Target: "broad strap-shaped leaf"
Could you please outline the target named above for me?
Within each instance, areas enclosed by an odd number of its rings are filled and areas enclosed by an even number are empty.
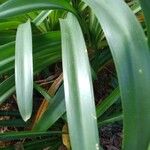
[[[118,76],[121,96],[123,107],[123,111],[124,119],[123,117],[124,128],[123,149],[128,150],[132,149],[133,150],[147,150],[150,138],[150,130],[149,126],[150,122],[150,68],[149,70],[150,62],[150,54],[143,30],[142,29],[136,18],[132,12],[128,7],[124,1],[120,0],[84,0],[92,9],[101,24],[102,27],[108,42],[112,53],[116,68]]]
[[[32,105],[33,87],[33,67],[32,48],[32,34],[30,21],[27,21],[27,23],[19,25],[18,29],[17,30],[16,40],[15,63],[15,82],[16,86],[17,102],[19,110],[24,121],[26,121],[30,118],[32,111]]]
[[[75,11],[69,3],[65,0],[37,0],[33,1],[29,0],[9,0],[7,1],[1,5],[0,6],[0,19],[6,18],[7,17],[11,17],[17,15],[18,15],[29,12],[34,10],[51,9],[62,9],[70,11],[74,13],[75,13]]]
[[[97,125],[97,121],[95,109],[94,99],[93,92],[91,75],[89,62],[86,48],[85,43],[81,29],[79,24],[77,20],[73,14],[69,13],[66,19],[64,20],[60,20],[62,37],[62,49],[63,69],[64,81],[65,95],[66,107],[69,130],[69,133],[71,141],[71,145],[73,150],[99,150],[99,142]]]
[[[148,0],[139,0],[140,3],[143,11],[144,13],[145,18],[147,27],[148,41],[150,47],[150,1]]]

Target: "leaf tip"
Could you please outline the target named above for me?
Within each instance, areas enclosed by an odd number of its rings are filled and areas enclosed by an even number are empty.
[[[31,115],[32,114],[28,114],[26,115],[22,115],[22,119],[26,122],[30,119]]]

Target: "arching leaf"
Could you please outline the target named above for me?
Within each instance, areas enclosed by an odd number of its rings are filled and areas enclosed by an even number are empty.
[[[150,54],[148,46],[145,37],[144,33],[139,23],[136,18],[132,12],[128,7],[124,1],[120,0],[83,0],[90,6],[100,22],[106,37],[112,53],[116,68],[118,76],[121,96],[123,107],[123,113],[124,117],[123,118],[124,128],[123,149],[128,150],[130,149],[135,150],[147,149],[149,144],[150,136],[150,130],[149,126],[150,122],[150,99],[149,101],[150,93],[150,68],[149,70],[150,62],[147,60],[150,60]]]
[[[18,29],[17,29],[15,55],[15,80],[16,88],[17,102],[19,110],[24,121],[26,121],[30,118],[32,111],[32,105],[33,87],[33,67],[32,48],[32,38],[31,25],[29,20],[27,23],[19,25]]]

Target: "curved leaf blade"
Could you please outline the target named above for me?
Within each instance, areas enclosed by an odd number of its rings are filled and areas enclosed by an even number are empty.
[[[29,12],[34,10],[49,9],[62,9],[70,11],[74,13],[75,13],[75,11],[72,7],[67,1],[57,0],[38,0],[34,1],[28,0],[9,0],[7,1],[1,5],[0,6],[0,19],[1,19],[14,16],[17,15],[18,15]]]
[[[17,30],[16,40],[15,63],[15,80],[16,88],[17,102],[19,110],[24,121],[26,121],[30,118],[32,111],[32,104],[33,86],[33,67],[32,48],[32,34],[30,21],[27,22],[27,23],[19,25],[18,29]]]
[[[92,86],[92,82],[90,68],[87,52],[84,39],[83,36],[80,26],[76,18],[75,18],[70,12],[65,20],[60,20],[62,37],[62,48],[63,70],[64,79],[65,95],[66,107],[70,137],[71,141],[72,149],[87,150],[98,150],[99,148],[99,142],[97,125],[97,121],[95,109],[94,99]]]
[[[150,72],[149,65],[150,55],[148,46],[145,37],[143,30],[130,9],[129,9],[124,1],[116,0],[100,0],[102,1],[94,0],[84,0],[92,9],[100,22],[108,42],[111,49],[117,72],[118,76],[121,96],[122,101],[123,105],[123,111],[124,119],[123,117],[124,128],[123,149],[129,149],[136,150],[147,149],[148,147],[150,136],[150,130],[149,126],[150,122],[150,103],[149,99],[150,95]]]

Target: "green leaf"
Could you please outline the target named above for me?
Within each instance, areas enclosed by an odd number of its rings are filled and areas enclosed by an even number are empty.
[[[50,138],[42,139],[41,139],[37,141],[37,139],[35,142],[35,140],[31,142],[26,143],[23,145],[25,150],[31,150],[36,149],[43,150],[45,148],[49,147],[50,149],[51,150],[57,150],[58,148],[58,146],[59,148],[61,144],[61,140],[60,142],[57,138],[49,137]],[[52,149],[53,148],[55,149]]]
[[[61,60],[61,56],[59,51],[58,53],[57,53],[53,55],[47,55],[47,57],[42,58],[44,59],[40,59],[38,60],[37,58],[37,62],[36,60],[34,64],[38,63],[36,64],[38,65],[35,65],[34,69],[34,73],[37,73],[43,70],[47,67],[50,66],[50,65],[60,61]]]
[[[43,149],[48,147],[50,148],[54,148],[56,149],[51,149],[49,150],[54,150],[58,149],[58,148],[61,144],[61,141],[58,141],[56,138],[50,137],[46,138],[45,138],[38,140],[34,140],[30,142],[23,143],[19,143],[19,142],[13,146],[12,145],[8,147],[2,148],[4,150],[11,150],[18,149],[15,147],[20,146],[22,147],[26,150],[35,150],[33,149],[43,150]],[[56,147],[54,146],[57,146],[57,149]]]
[[[1,126],[5,127],[3,126],[10,127],[24,127],[28,124],[26,123],[21,119],[11,119],[9,120],[0,120],[0,126],[3,127]]]
[[[36,122],[35,126],[33,127],[33,131],[45,131],[50,127],[64,114],[66,110],[64,96],[64,90],[63,86],[61,86],[58,91],[54,97],[52,102],[50,103],[49,104],[47,109],[39,120],[40,121]]]
[[[60,32],[56,31],[57,32],[51,32],[44,34],[37,35],[33,36],[33,50],[34,56],[33,54],[34,60],[34,65],[35,63],[34,71],[37,72],[40,70],[41,70],[41,66],[43,66],[47,67],[47,65],[50,61],[52,64],[52,59],[54,63],[55,62],[61,59],[61,53],[60,48],[61,50],[60,43],[61,41],[60,36]],[[10,43],[0,46],[1,55],[0,56],[0,68],[1,66],[0,74],[5,73],[10,70],[11,70],[14,68],[14,64],[15,42],[10,42]],[[46,56],[47,58],[45,59],[44,57]]]
[[[15,93],[15,82],[14,75],[11,75],[13,76],[7,79],[3,82],[0,85],[0,104],[4,102],[14,91]],[[56,54],[51,56],[50,58],[48,54],[48,58],[44,59],[46,58],[39,60],[37,58],[37,61],[35,61],[34,74],[38,73],[39,72],[44,69],[46,69],[44,68],[54,63],[59,62],[57,61],[61,59],[60,52],[56,53]]]
[[[59,18],[65,18],[67,12],[66,12],[62,10],[53,10],[48,17],[48,19],[50,23],[49,22],[50,30],[60,30],[60,27]]]
[[[32,22],[37,26],[39,26],[48,16],[51,12],[53,10],[44,10],[46,11],[42,11]]]
[[[84,0],[92,9],[101,24],[111,50],[115,64],[118,76],[121,96],[123,107],[123,116],[124,130],[123,145],[123,149],[128,150],[128,149],[137,150],[142,150],[140,149],[146,150],[148,147],[150,136],[150,130],[149,126],[150,122],[150,99],[149,101],[150,95],[150,68],[149,70],[150,62],[147,60],[150,60],[150,54],[148,46],[145,37],[144,33],[139,23],[133,13],[128,7],[124,1],[118,0]]]
[[[16,117],[20,116],[19,112],[17,111],[8,111],[2,110],[4,111],[0,111],[0,116],[16,116]]]
[[[0,5],[0,19],[11,17],[17,15],[18,15],[29,12],[34,10],[49,9],[62,9],[70,11],[74,13],[75,13],[75,11],[69,3],[70,2],[59,0],[38,0],[34,1],[28,0],[9,0],[4,3]]]
[[[16,29],[16,28],[20,23],[21,22],[13,21],[10,21],[6,22],[1,22],[0,25],[0,31],[12,29]]]
[[[19,139],[19,140],[23,138],[29,138],[36,137],[45,136],[58,135],[63,133],[60,131],[54,131],[44,132],[30,131],[20,131],[18,132],[9,132],[5,133],[7,132],[3,133],[0,133],[0,140],[2,141],[11,140],[15,140]]]
[[[44,34],[37,35],[33,36],[33,41],[34,65],[34,74],[35,74],[46,68],[48,66],[52,64],[61,60],[60,42],[60,32],[58,31],[54,32],[51,32]],[[1,52],[0,59],[0,65],[1,69],[0,70],[0,74],[5,73],[8,71],[13,69],[14,67],[14,60],[9,62],[5,61],[10,59],[8,58],[14,57],[15,50],[15,42],[13,42],[0,46],[0,54]],[[4,102],[11,94],[15,91],[14,76],[10,79],[6,79],[6,81],[0,84],[0,103]],[[3,63],[3,66],[1,62],[6,62],[5,64]]]
[[[91,75],[89,62],[86,48],[85,43],[81,29],[79,24],[77,20],[70,12],[65,20],[60,20],[62,37],[62,48],[63,70],[64,82],[65,92],[65,96],[67,116],[69,129],[69,133],[72,147],[73,150],[77,149],[80,150],[90,150],[99,149],[99,139],[98,135],[97,122],[95,108],[93,92]]]
[[[145,18],[147,27],[148,41],[150,47],[150,1],[148,0],[139,0],[140,3],[143,11],[144,13]]]
[[[136,1],[133,1],[134,5],[133,4],[131,8],[133,12],[135,14],[136,14],[140,12],[141,10],[140,4]]]
[[[44,88],[40,87],[38,84],[34,83],[34,88],[42,95],[43,95],[44,98],[49,102],[53,101],[52,100],[52,97],[46,92]]]
[[[105,98],[107,99],[105,99],[98,105],[96,109],[97,115],[97,117],[100,117],[111,105],[112,107],[112,103],[113,104],[118,100],[120,96],[119,87],[117,88],[107,97]]]
[[[16,88],[17,102],[19,110],[24,121],[27,121],[31,116],[32,110],[32,106],[33,88],[33,71],[32,44],[32,40],[31,25],[29,20],[27,23],[19,25],[18,30],[17,28],[16,42],[15,61],[15,80]]]
[[[0,59],[0,68],[3,64],[1,63],[7,60],[4,59],[9,59],[13,57],[14,57],[14,53],[15,45],[14,47],[15,42],[11,42],[0,46],[0,54],[1,52]]]
[[[15,91],[15,87],[14,83],[15,85],[14,75],[12,75],[12,76],[5,80],[0,84],[0,104],[2,104],[6,98],[7,98]]]
[[[33,52],[36,53],[49,49],[50,49],[49,51],[53,51],[51,50],[54,46],[55,47],[60,47],[61,38],[60,37],[60,32],[58,31],[52,31],[54,32],[50,32],[43,34],[41,34],[33,35],[33,49],[34,47]],[[0,57],[0,61],[3,61],[5,57],[6,58],[13,57],[15,52],[15,42],[13,41],[11,42],[0,46],[0,53],[1,53]]]
[[[10,30],[9,30],[5,32],[0,32],[0,36],[1,34],[0,39],[0,45],[2,45],[6,44],[15,40],[15,35],[13,32],[12,34]],[[9,32],[8,33],[8,31],[9,31]]]
[[[0,72],[0,74],[4,73],[10,70],[14,67],[14,63],[15,55],[14,57],[15,42],[11,42],[0,46],[0,69],[1,67]]]
[[[97,72],[103,69],[106,65],[107,64],[112,60],[112,57],[110,51],[106,49],[106,50],[102,52],[98,51],[96,52],[94,57],[91,61],[91,65],[92,67],[95,71],[96,72]]]
[[[100,127],[107,124],[111,124],[115,122],[120,121],[123,119],[123,115],[120,113],[118,114],[114,116],[115,115],[108,117],[110,118],[108,118],[104,120],[100,120],[98,123],[99,128]]]

